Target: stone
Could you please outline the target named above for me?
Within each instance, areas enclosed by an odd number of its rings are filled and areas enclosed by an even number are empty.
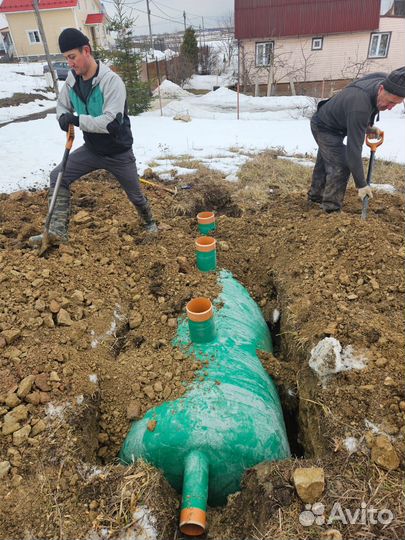
[[[144,387],[143,390],[146,396],[150,399],[154,399],[155,397],[155,393],[152,386],[148,385]]]
[[[75,302],[80,303],[84,302],[84,296],[83,292],[79,290],[75,290],[72,294],[71,297]]]
[[[25,397],[25,401],[34,405],[38,405],[40,402],[40,392],[36,391],[29,394]]]
[[[61,380],[56,371],[51,371],[49,378],[50,381],[53,382],[60,382],[60,380]]]
[[[299,468],[294,470],[293,479],[296,491],[301,500],[306,503],[312,503],[319,500],[325,488],[324,468],[312,467],[309,468]]]
[[[4,422],[2,428],[2,434],[6,436],[7,435],[11,434],[19,430],[21,427],[20,423],[13,419],[6,422]]]
[[[155,420],[150,420],[147,424],[147,429],[152,432],[155,430],[157,423],[157,421]]]
[[[379,435],[374,439],[372,448],[371,449],[371,460],[379,466],[387,470],[394,470],[398,468],[400,464],[400,460],[398,455],[395,449],[392,444],[387,437],[383,435]]]
[[[20,453],[16,448],[10,447],[7,452],[7,455],[11,465],[14,467],[21,467],[22,463],[22,457]]]
[[[5,403],[8,407],[13,408],[20,404],[21,402],[16,393],[13,392],[13,393],[8,394],[5,399]]]
[[[32,430],[30,434],[31,437],[34,437],[42,432],[46,429],[46,424],[41,418],[32,428]]]
[[[44,392],[48,392],[52,389],[51,388],[48,383],[48,375],[45,373],[41,373],[35,376],[35,385],[40,391]]]
[[[58,325],[65,326],[70,326],[74,323],[71,319],[70,315],[65,309],[61,308],[58,313],[57,316],[57,321]]]
[[[13,433],[13,444],[18,447],[27,442],[29,436],[31,431],[31,426],[27,424],[24,427]]]
[[[4,422],[10,422],[12,421],[19,422],[28,418],[28,410],[26,405],[21,404],[10,411],[4,416]]]
[[[21,331],[17,329],[11,329],[7,330],[2,330],[1,334],[5,340],[7,345],[9,345],[15,342],[21,334]]]
[[[40,403],[43,404],[48,403],[51,399],[51,398],[49,393],[45,391],[41,391],[40,393],[39,391],[40,399]]]
[[[185,122],[191,122],[192,120],[191,116],[187,113],[178,113],[180,114],[176,114],[173,118],[173,120]]]
[[[55,326],[55,324],[53,318],[51,314],[45,314],[43,317],[43,321],[44,325],[48,328],[54,328]]]
[[[376,279],[375,278],[371,278],[370,280],[370,284],[373,290],[378,290],[380,288],[378,283]]]
[[[8,461],[0,461],[0,479],[3,479],[8,473],[11,467],[10,462]]]
[[[35,375],[29,375],[23,379],[18,386],[17,395],[20,398],[25,398],[30,392],[32,388],[35,379]]]
[[[136,311],[132,311],[129,316],[129,325],[130,329],[134,329],[137,328],[142,324],[143,318],[142,314]]]
[[[157,381],[153,386],[154,390],[159,393],[163,391],[163,386],[161,382],[159,381]]]
[[[59,303],[55,300],[53,300],[55,299],[51,300],[49,307],[50,311],[55,314],[58,313],[61,307]]]
[[[127,419],[130,420],[138,419],[140,417],[141,407],[140,403],[137,401],[133,400],[128,404],[127,409]]]
[[[76,214],[75,214],[73,218],[73,222],[77,224],[86,224],[93,220],[92,219],[91,215],[86,211],[85,210],[81,210]]]

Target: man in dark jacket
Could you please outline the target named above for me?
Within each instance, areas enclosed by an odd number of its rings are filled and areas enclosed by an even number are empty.
[[[129,200],[135,207],[147,232],[153,233],[157,232],[157,227],[152,215],[151,208],[141,189],[132,147],[133,141],[127,108],[126,91],[124,83],[118,75],[93,57],[88,37],[75,28],[67,28],[59,35],[59,46],[71,69],[57,100],[57,118],[61,129],[67,131],[71,123],[83,131],[84,145],[70,154],[58,193],[49,229],[49,237],[53,245],[68,241],[67,231],[70,211],[70,187],[73,182],[92,171],[99,169],[105,169],[112,173],[125,191]],[[58,174],[61,169],[60,163],[50,174],[49,200],[51,200]],[[42,244],[42,234],[30,238],[29,242],[33,247]]]
[[[380,111],[389,110],[403,102],[405,95],[405,66],[393,71],[388,75],[384,73],[372,73],[350,84],[332,98],[319,103],[318,108],[311,121],[311,130],[319,148],[312,178],[312,182],[308,195],[308,204],[319,203],[324,211],[329,212],[340,211],[350,174],[352,174],[360,199],[363,200],[365,196],[372,197],[372,189],[367,184],[362,161],[362,149],[366,132],[374,138],[379,138],[380,130],[373,125],[376,117]],[[347,135],[347,146],[342,143]]]

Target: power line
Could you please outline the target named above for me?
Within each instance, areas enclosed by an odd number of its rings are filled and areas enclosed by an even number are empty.
[[[160,5],[161,5],[167,8],[174,10],[175,11],[182,12],[185,11],[180,9],[174,8],[172,7],[161,2],[160,1]],[[191,13],[190,14],[200,18],[203,16],[194,13],[187,10],[187,14]],[[154,1],[153,3],[156,5],[156,4]]]

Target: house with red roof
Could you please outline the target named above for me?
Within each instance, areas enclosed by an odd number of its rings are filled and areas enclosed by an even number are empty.
[[[58,37],[62,30],[69,27],[77,28],[88,36],[92,47],[110,48],[112,39],[106,27],[107,15],[100,0],[39,0],[40,13],[45,32],[50,54],[56,57],[60,55],[58,44]],[[45,55],[32,0],[0,0],[0,10],[7,18],[9,32],[13,42],[15,56],[28,59],[41,59]]]
[[[342,88],[352,80],[368,73],[379,71],[389,72],[405,64],[405,0],[235,0],[235,35],[239,45],[240,80],[244,91],[249,90],[261,95],[297,93],[325,97]]]

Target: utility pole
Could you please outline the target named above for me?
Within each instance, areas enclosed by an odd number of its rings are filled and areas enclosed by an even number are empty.
[[[149,27],[150,43],[150,47],[152,56],[154,59],[154,49],[152,32],[151,21],[151,14],[149,4],[149,0],[146,0],[147,9],[148,21]]]
[[[183,13],[184,25],[184,29],[186,32],[186,25],[187,27],[186,18],[186,13],[184,9]]]
[[[39,9],[39,0],[32,0],[35,13],[38,25],[39,31],[43,45],[46,58],[48,65],[52,78],[54,90],[57,98],[59,94],[58,84],[52,64],[46,37]]]
[[[204,17],[200,17],[202,18],[202,28],[203,42],[204,48],[205,46],[205,36],[204,21]]]

